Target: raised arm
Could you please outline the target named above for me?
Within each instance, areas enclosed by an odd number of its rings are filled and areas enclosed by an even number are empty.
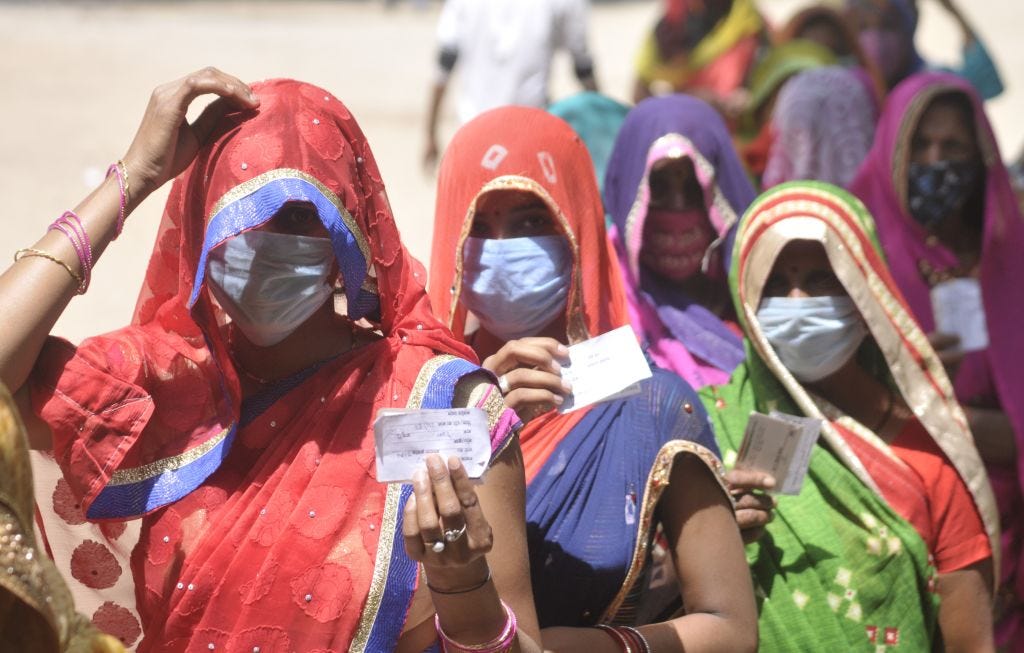
[[[19,252],[19,259],[0,276],[0,322],[5,326],[0,341],[0,380],[15,393],[23,386],[35,364],[46,338],[72,298],[85,290],[83,280],[88,278],[90,258],[94,265],[117,233],[121,216],[122,191],[116,174],[110,174],[105,181],[74,208],[71,226],[66,227],[73,235],[76,221],[87,237],[88,249],[80,241],[77,250],[72,238],[56,229],[48,231],[37,241]],[[184,117],[191,102],[200,95],[215,94],[239,107],[254,108],[259,102],[243,82],[214,68],[207,68],[155,89],[139,129],[121,164],[121,171],[127,182],[124,211],[126,216],[153,191],[185,169],[195,156],[224,107],[224,102],[219,100],[210,105],[193,124],[188,124]]]

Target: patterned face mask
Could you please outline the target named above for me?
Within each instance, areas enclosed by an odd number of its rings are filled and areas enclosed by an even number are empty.
[[[927,229],[932,229],[961,208],[975,189],[981,174],[981,167],[976,163],[970,162],[941,161],[933,164],[923,164],[911,163],[908,172],[908,204],[911,215],[917,222]]]

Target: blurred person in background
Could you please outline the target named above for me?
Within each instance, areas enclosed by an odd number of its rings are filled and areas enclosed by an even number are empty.
[[[868,651],[883,650],[977,652],[993,651],[991,601],[998,561],[998,514],[985,470],[943,367],[913,318],[886,267],[867,211],[852,195],[828,184],[801,181],[780,185],[757,198],[738,225],[729,283],[745,336],[747,357],[726,385],[705,387],[701,392],[727,465],[736,465],[752,411],[812,418],[820,423],[799,494],[766,494],[779,485],[760,487],[763,514],[747,548],[759,600],[761,646],[764,651]]]
[[[827,5],[813,5],[796,12],[774,36],[774,43],[780,44],[799,39],[814,41],[832,51],[838,59],[838,64],[852,71],[868,91],[873,102],[876,113],[879,112],[887,90],[884,80],[874,61],[866,54],[859,41],[857,33],[848,17],[837,9]]]
[[[873,143],[876,115],[873,99],[851,70],[836,66],[808,70],[798,74],[785,83],[774,106],[770,123],[773,137],[762,182],[765,189],[787,181],[804,180],[817,180],[845,187],[851,182]]]
[[[605,234],[600,196],[586,149],[565,122],[540,110],[509,106],[487,112],[459,129],[446,152],[440,170],[430,275],[431,298],[440,318],[467,341],[498,378],[507,401],[527,423],[521,434],[527,481],[527,526],[533,587],[546,650],[591,652],[750,651],[756,649],[756,615],[740,537],[705,414],[693,389],[671,372],[655,369],[634,395],[559,412],[572,391],[559,374],[568,347],[629,323],[615,256]],[[683,596],[684,617],[658,608],[653,575],[659,568],[650,555],[659,523],[675,566],[675,577],[661,578]]]
[[[551,113],[566,121],[582,140],[590,155],[594,166],[599,188],[603,188],[605,172],[619,131],[631,107],[600,93],[589,91],[585,91],[553,103],[547,110]]]
[[[666,0],[664,13],[642,45],[636,62],[635,103],[649,96],[683,92],[697,96],[709,103],[729,119],[737,118],[746,105],[747,97],[745,89],[748,74],[760,47],[768,41],[765,23],[753,0]]]
[[[586,90],[598,91],[594,63],[588,44],[589,0],[445,0],[438,27],[438,66],[428,103],[425,146],[423,161],[428,170],[436,164],[440,151],[437,131],[441,107],[453,72],[458,66],[459,80],[456,108],[459,122],[464,123],[486,110],[505,105],[517,105],[544,108],[549,104],[549,78],[552,61],[557,50],[566,49],[571,56],[576,77]]]
[[[838,65],[838,59],[833,51],[815,41],[798,39],[774,46],[763,52],[763,56],[755,64],[750,79],[750,96],[736,133],[736,140],[747,170],[759,185],[767,163],[767,158],[775,135],[770,120],[780,90],[785,82],[802,71],[820,67]]]
[[[979,94],[965,78],[947,73],[927,72],[912,75],[892,90],[881,117],[872,149],[850,188],[872,212],[892,273],[912,312],[945,362],[995,491],[1002,520],[1002,586],[997,602],[997,635],[1001,644],[1014,643],[1014,651],[1024,650],[1024,498],[1024,353],[1019,330],[1024,321],[1021,281],[1024,277],[1024,221]],[[974,334],[963,334],[977,340],[969,348],[956,337],[936,331],[947,303],[973,307],[955,317],[953,328],[977,312],[982,319]],[[953,300],[941,300],[942,293],[955,286],[961,289]]]
[[[918,0],[846,0],[846,13],[858,32],[861,46],[881,72],[888,89],[892,89],[907,76],[930,67],[917,51],[914,41],[918,24]],[[951,68],[937,67],[941,70],[955,73],[968,79],[982,97],[987,100],[997,97],[1003,92],[1004,86],[995,64],[976,31],[953,0],[936,0],[959,27],[962,38],[961,54],[962,64]]]
[[[657,365],[678,374],[695,388],[724,381],[745,356],[727,287],[725,252],[730,232],[756,194],[737,156],[723,119],[710,105],[694,97],[678,94],[646,99],[632,109],[620,131],[607,171],[604,192],[605,204],[614,224],[610,231],[625,285],[631,322]]]

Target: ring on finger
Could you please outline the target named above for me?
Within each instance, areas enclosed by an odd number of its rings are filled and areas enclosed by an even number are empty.
[[[466,532],[466,524],[457,529],[447,529],[444,531],[443,538],[445,542],[452,543],[461,538]]]
[[[443,552],[445,548],[445,542],[440,540],[434,542],[430,545],[431,549],[434,553],[438,553],[438,554]]]
[[[502,374],[498,379],[498,386],[503,395],[507,395],[511,390],[507,376],[508,375]]]

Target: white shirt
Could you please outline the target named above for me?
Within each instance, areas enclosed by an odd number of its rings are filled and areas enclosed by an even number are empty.
[[[458,117],[462,123],[491,108],[510,104],[543,107],[548,105],[548,83],[552,58],[559,47],[569,50],[577,69],[590,67],[591,61],[587,46],[588,0],[445,0],[438,28],[438,39],[442,52],[456,53],[460,79],[457,102]]]

